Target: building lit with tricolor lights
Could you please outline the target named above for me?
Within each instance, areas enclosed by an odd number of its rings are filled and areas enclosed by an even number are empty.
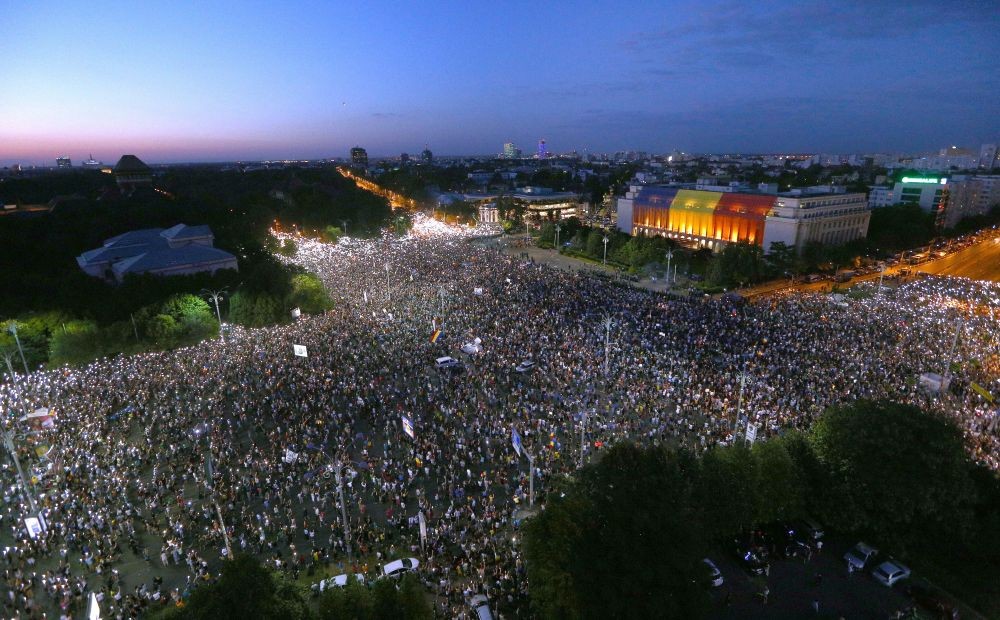
[[[744,242],[758,245],[769,251],[772,243],[781,242],[800,251],[809,241],[818,241],[828,245],[838,245],[866,235],[871,212],[865,194],[796,191],[778,194],[765,193],[706,191],[670,186],[632,185],[624,198],[618,200],[618,229],[633,235],[662,235],[692,247],[707,247],[716,252],[729,243]]]

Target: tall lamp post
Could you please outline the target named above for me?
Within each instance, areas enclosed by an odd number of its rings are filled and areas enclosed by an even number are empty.
[[[445,299],[447,295],[447,290],[444,286],[440,286],[438,290],[439,298],[440,302],[439,311],[443,320],[444,317],[444,307]]]
[[[12,321],[8,326],[8,331],[12,334],[14,338],[25,370],[25,374],[29,374],[28,368],[21,344],[19,340],[16,321]]]
[[[605,331],[605,359],[604,370],[605,378],[607,378],[609,371],[610,349],[610,333],[613,322],[610,316],[607,316],[604,321]]]
[[[205,421],[200,424],[193,430],[194,437],[197,441],[203,434],[206,438],[205,471],[205,481],[204,486],[209,492],[210,498],[216,513],[219,526],[221,530],[228,561],[234,558],[226,525],[216,498],[216,494],[214,484],[214,468],[212,455],[211,428]]]
[[[22,486],[22,493],[26,498],[33,514],[37,514],[37,507],[26,478],[21,467],[14,442],[14,437],[13,430],[3,429],[3,443],[15,465],[16,470]],[[16,381],[12,365],[12,354],[4,351],[2,354],[6,362],[13,386]],[[21,403],[23,412],[27,416],[27,407],[25,399],[22,396]]]
[[[391,300],[390,283],[390,266],[387,262],[385,265],[386,277],[386,288],[387,300]]]
[[[951,369],[952,362],[959,338],[963,328],[963,319],[959,318],[956,325],[956,329],[947,359],[945,361],[945,367],[942,374],[941,387],[940,391],[943,393],[947,390],[947,385],[950,381]]]
[[[666,271],[668,287],[672,285],[670,277],[670,267],[673,254],[672,250],[668,250],[665,255],[667,260],[667,269]]]
[[[604,247],[603,260],[603,264],[606,265],[607,249],[607,245],[609,241],[609,238],[605,235],[602,240]]]
[[[344,533],[344,541],[348,560],[352,555],[352,551],[350,531],[346,511],[346,502],[344,497],[343,484],[343,465],[340,458],[331,457],[322,447],[311,444],[307,444],[307,448],[312,449],[326,456],[331,462],[338,490],[338,495],[340,504],[341,520]]]
[[[554,227],[555,232],[555,236],[556,244],[555,242],[556,250],[558,251],[560,247],[559,242],[559,237],[561,229],[561,226],[557,223]]]
[[[219,302],[223,297],[226,290],[225,288],[218,290],[211,290],[203,289],[203,293],[214,302],[220,333],[220,339],[224,340],[223,331],[223,327],[221,319],[221,315],[219,306]]]

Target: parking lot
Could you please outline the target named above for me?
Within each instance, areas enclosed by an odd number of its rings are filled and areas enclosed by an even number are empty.
[[[909,606],[910,602],[903,589],[905,580],[891,589],[878,583],[866,572],[849,574],[843,555],[856,541],[828,537],[821,553],[812,555],[811,560],[789,559],[772,561],[769,576],[751,576],[737,562],[731,549],[719,549],[712,558],[723,574],[726,583],[713,590],[713,610],[709,617],[719,619],[772,618],[804,618],[808,617],[858,619],[872,618],[885,619],[892,617],[894,613]],[[766,586],[770,590],[766,605],[761,594]],[[814,601],[819,603],[818,614],[814,607]]]

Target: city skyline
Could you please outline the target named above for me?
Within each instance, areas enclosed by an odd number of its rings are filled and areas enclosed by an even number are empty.
[[[443,4],[412,6],[334,6],[306,2],[246,9],[108,4],[9,5],[3,9],[9,28],[0,50],[8,61],[0,71],[0,164],[51,165],[64,154],[79,162],[89,155],[111,164],[123,153],[136,153],[151,163],[347,157],[352,146],[364,146],[373,158],[419,152],[426,145],[437,154],[496,154],[510,141],[529,154],[543,137],[551,152],[681,151],[696,152],[923,152],[954,144],[975,148],[1000,136],[997,72],[983,51],[995,47],[1000,18],[991,3],[971,0],[941,7],[936,3],[851,2],[832,8],[820,2],[784,3],[677,2],[620,7],[606,2],[570,7],[509,4],[500,15],[493,7]]]

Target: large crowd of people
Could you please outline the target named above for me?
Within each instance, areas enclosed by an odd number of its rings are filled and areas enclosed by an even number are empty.
[[[602,446],[627,439],[696,449],[744,440],[749,423],[760,441],[791,428],[805,429],[827,406],[860,398],[890,398],[940,410],[961,424],[973,458],[1000,469],[995,407],[969,385],[1000,395],[1000,284],[932,276],[891,289],[861,286],[851,297],[788,293],[748,303],[738,297],[666,296],[579,272],[565,272],[504,254],[465,231],[420,219],[409,236],[368,241],[346,238],[334,245],[298,238],[294,262],[321,276],[335,302],[332,311],[282,325],[252,330],[226,325],[221,338],[174,351],[115,357],[84,366],[20,374],[0,387],[0,403],[46,527],[32,538],[24,520],[33,514],[10,458],[2,464],[3,502],[0,513],[5,618],[78,617],[91,592],[97,593],[105,618],[130,618],[182,600],[196,585],[213,580],[228,553],[251,553],[291,577],[309,582],[352,569],[371,578],[391,559],[413,556],[442,617],[457,617],[472,593],[484,593],[503,617],[526,616],[526,581],[514,522],[528,504],[531,474],[538,503],[552,478],[570,473]],[[921,373],[948,374],[961,389],[936,394],[920,384]],[[342,467],[348,538],[341,522],[336,466]],[[46,407],[55,424],[38,424],[18,418]],[[435,359],[453,356],[462,366],[437,369]],[[514,429],[533,466],[511,446]],[[426,517],[426,539],[421,540],[418,513]],[[403,415],[412,422],[413,437],[403,428]]]

